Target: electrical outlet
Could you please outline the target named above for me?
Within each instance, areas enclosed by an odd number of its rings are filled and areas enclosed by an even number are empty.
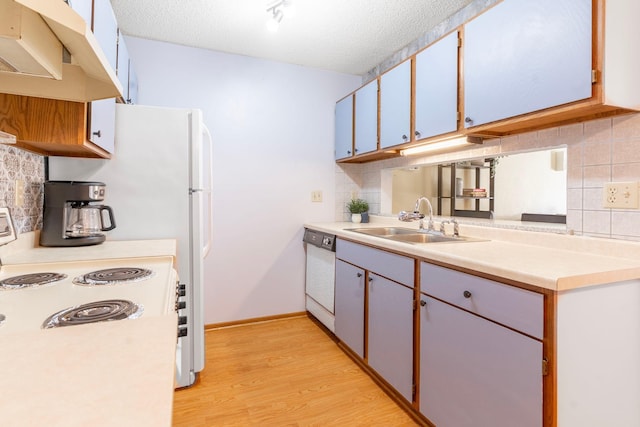
[[[313,202],[322,202],[322,191],[320,190],[315,190],[317,191],[312,191],[311,196],[312,203]]]
[[[14,201],[15,207],[22,207],[24,204],[24,181],[20,180],[16,180],[15,183],[15,199]]]
[[[606,183],[604,187],[603,198],[603,207],[608,208],[638,209],[639,203],[639,197],[638,182],[613,182],[609,183]]]

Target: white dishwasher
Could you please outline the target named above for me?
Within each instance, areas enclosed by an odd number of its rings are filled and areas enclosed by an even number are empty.
[[[306,272],[305,276],[306,310],[310,313],[331,331],[335,332],[334,300],[335,290],[335,236],[333,235],[306,228],[303,239],[306,247]]]

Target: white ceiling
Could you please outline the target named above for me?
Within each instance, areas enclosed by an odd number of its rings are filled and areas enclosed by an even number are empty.
[[[285,15],[277,32],[273,33],[266,30],[266,23],[270,16],[266,8],[276,0],[111,0],[121,31],[126,35],[266,59],[358,75],[362,75],[403,47],[474,0],[291,0],[295,13],[294,17]]]

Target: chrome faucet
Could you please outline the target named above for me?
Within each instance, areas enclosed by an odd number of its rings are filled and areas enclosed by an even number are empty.
[[[427,227],[427,231],[431,232],[434,231],[433,214],[433,209],[431,203],[428,198],[424,197],[420,197],[417,201],[413,212],[411,213],[402,210],[399,214],[399,220],[407,222],[412,221],[418,219],[420,220],[419,227],[420,230],[424,230],[424,224],[423,219],[425,215],[420,213],[419,210],[421,202],[424,201],[427,203],[429,210],[429,219]]]

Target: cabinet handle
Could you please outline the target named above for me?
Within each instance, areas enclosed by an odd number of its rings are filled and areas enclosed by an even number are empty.
[[[373,280],[372,276],[371,278],[370,276],[368,279],[369,282],[372,282]]]
[[[465,122],[468,123],[472,123],[473,121],[470,117],[466,116],[468,117],[465,117]]]
[[[419,131],[415,131],[414,133],[417,138],[420,138],[421,134]]]
[[[101,131],[99,130],[97,131],[92,133],[93,135],[98,137],[99,139],[101,136]]]
[[[403,134],[402,137],[403,140],[406,141],[408,140],[408,136]]]
[[[427,305],[427,302],[424,300],[420,300],[420,305],[424,307],[425,306]]]
[[[358,151],[358,150],[356,147],[354,150],[354,153],[357,153]]]
[[[357,277],[362,277],[362,273],[358,272],[357,275]]]
[[[352,153],[351,150],[348,150],[347,153],[349,155],[353,154]]]
[[[472,295],[470,291],[466,290],[463,292],[463,296],[468,299],[469,297],[470,299]]]

